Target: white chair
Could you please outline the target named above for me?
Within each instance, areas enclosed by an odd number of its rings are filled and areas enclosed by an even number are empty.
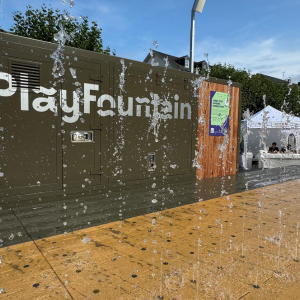
[[[264,166],[264,155],[268,153],[266,152],[268,151],[260,150],[258,154],[254,157],[258,160],[258,168],[263,168]]]
[[[242,156],[242,167],[245,169],[251,169],[252,167],[252,163],[253,153],[251,152],[247,152],[247,156],[246,158],[246,153],[244,153],[240,156]]]

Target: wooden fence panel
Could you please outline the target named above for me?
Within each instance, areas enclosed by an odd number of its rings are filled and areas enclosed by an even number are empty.
[[[198,161],[202,168],[197,168],[197,179],[208,178],[227,175],[236,174],[237,170],[238,140],[239,129],[240,89],[239,87],[231,87],[230,96],[231,94],[229,114],[228,138],[229,140],[227,145],[223,152],[220,151],[220,147],[224,140],[224,136],[209,136],[210,110],[210,92],[213,91],[227,93],[228,91],[228,85],[210,82],[204,82],[205,90],[205,96],[203,95],[204,89],[200,89],[198,115],[199,121],[202,115],[205,119],[205,124],[198,123],[198,144],[197,149],[199,153],[198,157]],[[201,98],[204,97],[203,101],[201,106]],[[200,149],[202,144],[203,150]]]

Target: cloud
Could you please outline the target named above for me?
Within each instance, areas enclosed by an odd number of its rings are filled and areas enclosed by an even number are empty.
[[[292,78],[292,82],[295,83],[299,83],[300,81],[300,74],[298,75],[297,75],[293,77]]]
[[[95,2],[78,2],[76,9],[76,13],[79,14],[82,10],[84,13],[84,15],[87,15],[91,21],[97,21],[99,26],[105,30],[124,30],[128,29],[130,23],[128,17],[126,17],[124,13],[121,14],[118,7],[112,3],[107,3],[107,1],[101,1],[104,3],[95,4]]]
[[[221,63],[228,63],[233,65],[238,68],[246,68],[246,70],[250,69],[254,73],[260,73],[279,78],[283,77],[282,73],[285,72],[285,78],[290,77],[292,78],[292,82],[296,82],[300,81],[300,62],[299,47],[291,42],[287,42],[281,39],[272,37],[268,39],[256,41],[246,42],[240,45],[232,45],[228,42],[221,41],[210,38],[196,44],[195,49],[195,60],[203,60],[203,53],[208,52],[209,54],[209,59],[212,64],[220,62]]]
[[[103,13],[110,13],[110,11],[109,7],[100,5],[98,7],[99,11],[101,11]]]

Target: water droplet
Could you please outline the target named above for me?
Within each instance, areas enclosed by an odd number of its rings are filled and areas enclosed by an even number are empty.
[[[14,238],[14,234],[13,233],[9,236],[9,240],[13,240]]]
[[[84,243],[88,243],[90,240],[90,238],[86,237],[84,237],[82,241]]]
[[[229,105],[229,97],[226,97],[225,102],[225,106],[228,107]]]
[[[77,78],[76,73],[76,69],[74,68],[69,68],[71,74],[74,79],[76,79]]]
[[[157,203],[157,199],[153,199],[152,202],[153,203]]]
[[[159,66],[159,63],[154,61],[156,60],[153,58],[151,60],[151,65],[154,67]]]

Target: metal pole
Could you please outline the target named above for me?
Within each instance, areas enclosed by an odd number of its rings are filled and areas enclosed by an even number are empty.
[[[245,161],[245,165],[246,165],[245,169],[248,170],[248,159],[247,155],[248,151],[247,152],[248,140],[248,135],[245,140],[245,147],[244,151]]]
[[[194,73],[194,47],[195,29],[195,10],[192,9],[191,18],[191,23],[190,40],[190,72],[193,73]]]

